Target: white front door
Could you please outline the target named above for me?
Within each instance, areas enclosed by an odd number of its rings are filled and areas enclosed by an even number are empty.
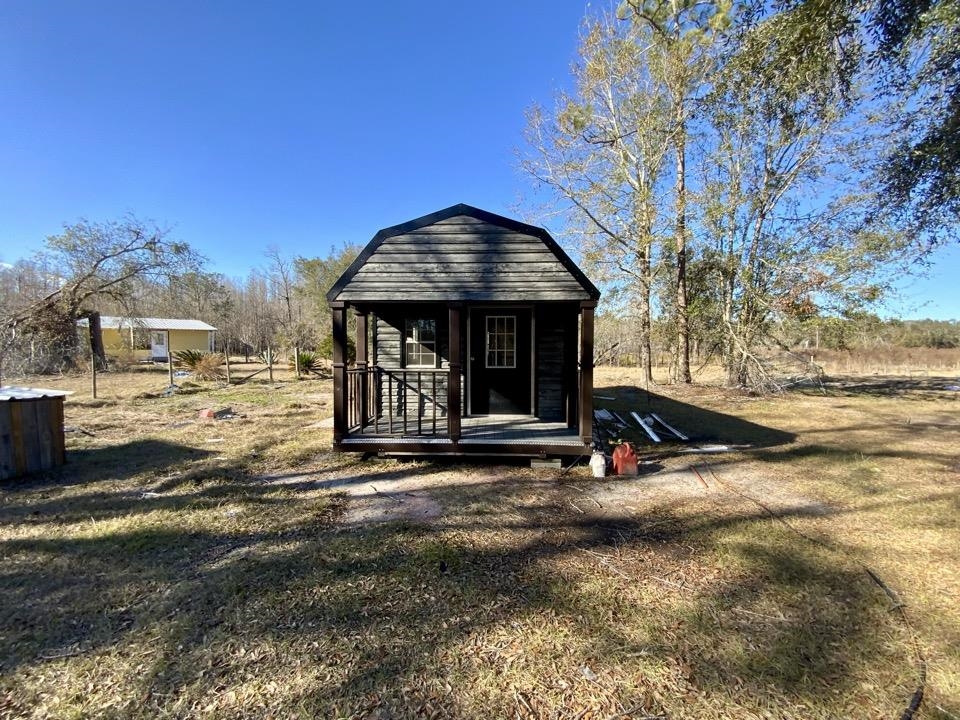
[[[166,332],[151,332],[151,357],[154,358],[167,359]]]

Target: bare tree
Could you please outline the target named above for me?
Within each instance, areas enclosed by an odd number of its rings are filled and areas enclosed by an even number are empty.
[[[580,60],[574,69],[575,94],[559,94],[553,113],[534,106],[528,113],[527,141],[531,151],[521,160],[524,170],[555,193],[567,209],[573,233],[580,239],[584,260],[612,292],[636,306],[640,325],[640,364],[648,381],[652,379],[650,337],[654,258],[667,231],[660,209],[663,200],[665,168],[672,140],[669,131],[669,107],[655,69],[662,59],[651,44],[652,34],[641,26],[605,16],[587,25],[580,45]]]
[[[93,223],[85,220],[66,226],[62,234],[48,238],[45,249],[35,259],[36,266],[57,269],[44,280],[54,288],[40,297],[17,303],[0,321],[6,339],[5,362],[15,360],[22,370],[55,371],[72,362],[79,347],[76,326],[77,320],[92,315],[105,300],[123,304],[134,296],[137,281],[144,279],[158,280],[167,275],[197,269],[201,259],[187,244],[170,240],[166,230],[129,216],[117,222]]]

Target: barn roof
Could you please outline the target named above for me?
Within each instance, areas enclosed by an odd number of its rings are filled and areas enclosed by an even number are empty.
[[[423,217],[379,231],[328,292],[327,301],[366,302],[414,301],[500,301],[597,300],[601,294],[545,229],[533,226],[464,204],[458,204]]]
[[[199,330],[214,331],[218,329],[200,320],[139,317],[100,316],[101,328],[106,329],[115,329],[128,328],[132,325],[136,328],[140,328],[148,330]],[[88,325],[88,319],[83,319],[77,322],[84,326]]]

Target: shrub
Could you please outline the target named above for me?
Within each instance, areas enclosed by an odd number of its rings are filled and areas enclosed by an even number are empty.
[[[222,377],[220,367],[223,362],[223,356],[218,353],[209,353],[196,350],[185,350],[173,353],[176,362],[191,371],[197,378],[207,380],[216,380]]]
[[[318,353],[323,359],[332,360],[333,356],[333,338],[331,333],[320,342],[317,348]],[[348,335],[347,340],[347,361],[353,363],[356,359],[356,345],[352,336]]]
[[[326,368],[323,358],[317,353],[309,351],[300,351],[297,356],[299,360],[299,367],[301,372],[310,373],[321,375]],[[292,371],[296,369],[294,359],[292,356],[289,361],[289,367]]]
[[[271,349],[267,349],[258,353],[258,360],[265,365],[276,364],[276,353]]]

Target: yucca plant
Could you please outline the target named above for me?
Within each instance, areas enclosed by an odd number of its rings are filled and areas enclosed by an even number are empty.
[[[200,362],[206,353],[198,350],[191,349],[173,352],[173,356],[177,365],[182,366],[192,371]]]
[[[173,356],[178,364],[191,371],[197,378],[207,380],[217,380],[223,376],[220,367],[223,362],[223,356],[218,353],[211,353],[193,350],[174,351]]]
[[[318,353],[302,350],[297,355],[300,371],[306,373],[313,373],[319,375],[324,368],[323,360]],[[288,362],[290,370],[296,370],[295,362],[292,356]]]

